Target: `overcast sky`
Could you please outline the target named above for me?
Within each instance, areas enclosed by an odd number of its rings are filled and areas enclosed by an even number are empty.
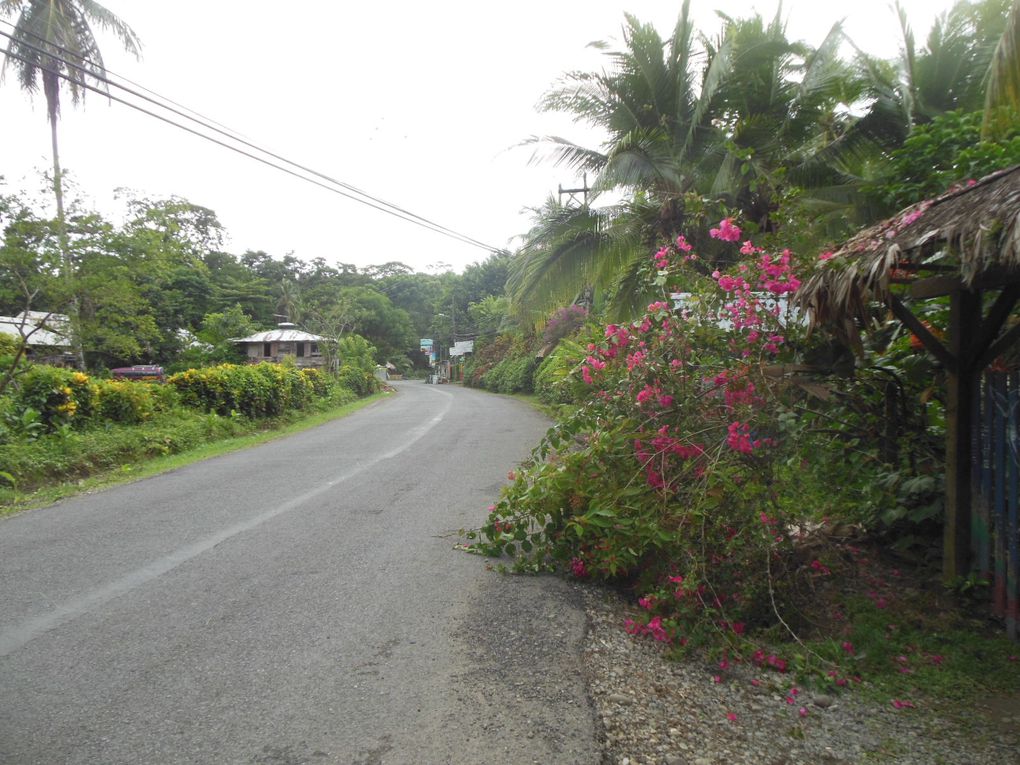
[[[493,247],[513,247],[530,222],[525,208],[539,206],[548,195],[579,183],[568,170],[530,163],[531,149],[515,147],[532,134],[559,134],[586,141],[589,137],[562,116],[537,113],[535,103],[565,70],[601,68],[601,56],[585,46],[593,40],[619,39],[625,10],[669,35],[681,3],[656,0],[517,0],[493,3],[457,0],[367,2],[230,0],[104,0],[104,4],[132,26],[145,45],[140,62],[122,54],[115,39],[99,36],[108,69],[243,134],[248,140]],[[119,214],[114,190],[122,186],[154,199],[175,194],[216,211],[229,234],[227,249],[238,254],[248,249],[364,265],[398,260],[425,271],[444,263],[456,271],[487,256],[486,251],[431,232],[301,181],[90,93],[83,108],[73,109],[66,100],[60,127],[61,159],[84,203],[110,216]],[[41,172],[51,166],[49,136],[42,94],[30,101],[10,75],[0,88],[0,170],[10,191],[42,192]],[[898,23],[886,0],[794,0],[783,4],[790,36],[816,45],[843,14],[848,33],[866,51],[891,56],[898,49]],[[776,3],[735,0],[693,0],[692,7],[701,31],[717,31],[716,9],[738,16],[757,8],[771,17]],[[934,16],[951,5],[950,0],[903,0],[920,43]]]

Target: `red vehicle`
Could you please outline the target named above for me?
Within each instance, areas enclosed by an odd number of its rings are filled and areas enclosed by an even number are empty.
[[[155,365],[135,365],[135,366],[112,369],[111,374],[114,379],[126,379],[150,382],[165,382],[165,376],[163,367]]]

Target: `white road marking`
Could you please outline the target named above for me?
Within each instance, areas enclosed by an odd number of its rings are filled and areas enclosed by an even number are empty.
[[[452,394],[436,390],[446,400],[440,412],[424,423],[408,431],[405,440],[397,447],[355,468],[336,476],[322,484],[274,508],[208,536],[192,544],[180,548],[109,583],[56,606],[45,614],[25,620],[0,632],[0,658],[9,655],[44,633],[72,620],[173,570],[182,564],[212,549],[226,540],[253,529],[274,518],[292,510],[341,483],[384,461],[397,456],[411,447],[444,419],[452,406]]]

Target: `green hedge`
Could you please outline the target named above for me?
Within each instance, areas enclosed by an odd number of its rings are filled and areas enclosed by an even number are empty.
[[[372,372],[366,371],[355,366],[342,365],[338,371],[337,378],[338,384],[351,390],[360,397],[369,395],[377,391],[379,384],[377,379]]]
[[[220,366],[189,370],[171,376],[166,384],[100,379],[73,370],[45,365],[35,365],[20,377],[11,391],[4,411],[20,414],[29,411],[49,434],[67,425],[79,430],[107,423],[139,424],[181,405],[223,415],[235,413],[255,419],[278,416],[288,411],[305,409],[317,399],[341,404],[349,397],[337,394],[343,387],[359,397],[376,391],[376,379],[355,369],[343,369],[339,383],[315,368],[300,370],[292,366],[264,363],[254,366],[225,364]]]
[[[533,373],[537,365],[537,360],[530,356],[507,358],[499,362],[483,375],[482,383],[485,388],[500,393],[533,392]]]
[[[235,413],[255,419],[277,416],[288,410],[305,408],[313,399],[314,385],[310,377],[294,367],[269,363],[262,363],[252,366],[233,365],[227,364],[177,373],[168,378],[168,383],[176,388],[184,405],[224,415]]]

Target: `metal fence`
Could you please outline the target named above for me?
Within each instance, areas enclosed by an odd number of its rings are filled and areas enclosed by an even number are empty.
[[[974,404],[972,455],[972,485],[974,489],[972,508],[972,541],[976,571],[992,583],[994,613],[1005,621],[1009,638],[1018,639],[1018,602],[1020,594],[1020,523],[1017,516],[1020,503],[1020,371],[988,372],[983,375]]]

